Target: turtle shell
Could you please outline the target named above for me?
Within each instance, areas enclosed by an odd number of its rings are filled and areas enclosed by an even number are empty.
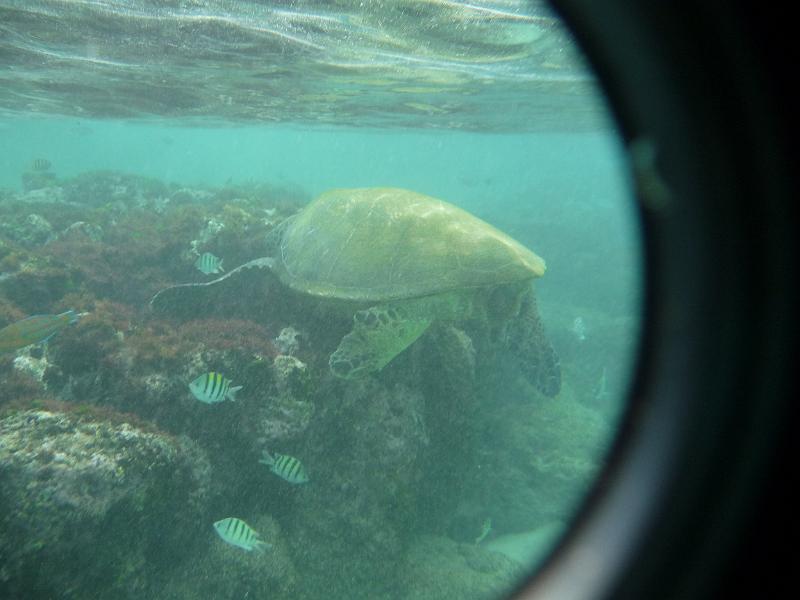
[[[359,189],[335,189],[322,194],[288,222],[282,236],[276,270],[282,281],[291,288],[312,295],[360,301],[382,301],[423,296],[461,289],[477,288],[522,281],[543,275],[545,268],[544,260],[512,238],[460,208],[435,198],[404,189],[390,188],[363,188]]]

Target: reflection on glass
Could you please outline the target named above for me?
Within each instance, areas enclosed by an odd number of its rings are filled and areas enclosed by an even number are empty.
[[[8,68],[0,72],[0,215],[0,556],[0,596],[152,598],[492,598],[508,593],[553,548],[602,467],[621,413],[639,324],[639,248],[620,146],[595,83],[563,25],[543,5],[515,0],[297,3],[135,1],[0,3],[0,51]]]

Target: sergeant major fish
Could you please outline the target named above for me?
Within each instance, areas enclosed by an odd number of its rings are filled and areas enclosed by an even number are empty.
[[[206,275],[219,273],[224,271],[222,265],[223,259],[220,258],[209,252],[205,252],[197,258],[194,264],[195,267]]]
[[[221,402],[227,399],[231,401],[235,401],[235,394],[244,386],[231,386],[232,380],[226,378],[221,374],[217,372],[209,372],[195,378],[189,385],[189,389],[196,399],[207,404],[211,404]]]
[[[71,310],[56,315],[50,314],[31,316],[15,323],[11,324],[0,330],[0,352],[14,351],[30,345],[45,342],[56,333],[68,325],[78,322],[79,315]]]
[[[296,458],[290,456],[277,453],[272,456],[265,450],[262,458],[258,462],[269,466],[271,471],[285,480],[294,484],[300,484],[308,482],[309,478],[301,462]]]
[[[214,528],[220,537],[227,543],[243,549],[249,552],[253,550],[261,552],[272,547],[270,544],[259,539],[259,534],[242,520],[234,517],[229,517],[213,523]]]
[[[49,171],[52,165],[50,161],[46,159],[42,158],[35,158],[31,163],[31,169],[40,172]]]

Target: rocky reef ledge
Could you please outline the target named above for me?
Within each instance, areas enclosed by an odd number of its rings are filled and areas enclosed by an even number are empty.
[[[153,582],[168,576],[177,559],[204,537],[196,530],[208,527],[205,512],[210,469],[202,451],[190,440],[138,429],[125,422],[97,421],[66,413],[28,410],[0,416],[0,597],[106,598],[129,597],[132,590],[140,590],[146,597]]]

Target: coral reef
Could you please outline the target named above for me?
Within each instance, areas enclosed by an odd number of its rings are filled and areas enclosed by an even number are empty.
[[[361,380],[345,381],[331,376],[327,358],[353,326],[352,311],[338,312],[322,301],[292,291],[261,270],[247,270],[232,288],[194,288],[157,313],[147,305],[154,292],[170,284],[208,281],[192,263],[207,251],[225,259],[226,270],[267,253],[268,232],[306,201],[302,194],[260,184],[211,188],[182,186],[106,170],[64,179],[30,172],[22,192],[3,192],[0,207],[0,328],[30,315],[77,311],[82,317],[43,344],[0,355],[0,596],[21,597],[29,590],[54,597],[243,598],[489,598],[508,590],[522,573],[514,562],[487,549],[492,540],[568,519],[602,462],[609,434],[609,418],[592,399],[591,388],[603,366],[600,339],[611,336],[617,323],[586,312],[587,338],[580,347],[570,336],[568,306],[555,313],[553,340],[564,367],[564,384],[557,400],[543,398],[498,349],[500,336],[484,319],[459,323],[439,322],[382,370]],[[242,517],[274,547],[262,556],[223,543],[211,527],[214,519]],[[243,388],[235,400],[206,405],[189,394],[188,383],[207,371],[219,372]],[[263,449],[299,458],[311,481],[294,487],[257,462]],[[609,389],[618,390],[624,373],[608,364]],[[473,544],[487,518],[493,522],[484,542]],[[594,349],[591,361],[580,357],[586,347]]]
[[[0,518],[0,596],[12,598],[28,597],[32,589],[43,595],[62,598],[105,597],[131,598],[156,574],[197,543],[196,528],[206,521],[205,505],[210,471],[201,451],[190,441],[142,431],[125,423],[112,424],[106,419],[97,422],[62,413],[42,411],[24,411],[8,414],[0,420],[0,504],[2,511]],[[47,570],[35,567],[47,563]]]

